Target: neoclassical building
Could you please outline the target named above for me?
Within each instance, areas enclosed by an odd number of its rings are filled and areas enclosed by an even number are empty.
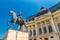
[[[27,18],[26,21],[26,27],[29,34],[29,40],[60,40],[60,3],[59,3],[54,6],[48,9],[43,7],[41,8],[39,12],[34,15]]]

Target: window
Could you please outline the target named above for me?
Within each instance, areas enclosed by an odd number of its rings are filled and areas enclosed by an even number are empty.
[[[34,40],[36,40],[35,38]]]
[[[60,24],[58,24],[58,28],[60,32]]]
[[[48,40],[48,38],[45,38],[45,40]]]
[[[41,37],[40,39],[42,39]]]
[[[32,36],[32,31],[30,29],[30,36]]]
[[[36,35],[36,30],[35,31],[34,29],[33,34]]]
[[[40,27],[39,32],[39,34],[42,34],[42,31]]]
[[[54,38],[52,35],[51,38]]]
[[[45,34],[46,33],[47,33],[46,27],[43,28]]]
[[[49,32],[53,32],[52,27],[50,25],[48,28]]]

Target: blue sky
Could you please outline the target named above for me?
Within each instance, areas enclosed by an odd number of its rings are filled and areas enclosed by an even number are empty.
[[[60,0],[0,0],[0,38],[3,38],[4,36],[4,34],[8,28],[12,27],[11,26],[7,26],[7,22],[10,18],[9,14],[9,10],[13,10],[18,14],[19,11],[23,12],[22,13],[23,18],[25,19],[25,18],[34,14],[38,12],[42,6],[47,7],[45,8],[49,8],[54,5],[58,3]],[[15,29],[17,29],[16,25],[14,28]]]

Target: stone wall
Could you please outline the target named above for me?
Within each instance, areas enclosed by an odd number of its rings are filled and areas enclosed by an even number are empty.
[[[15,30],[10,30],[12,29],[8,30],[8,32],[6,32],[4,40],[28,40],[29,38],[29,37],[28,33],[24,32],[17,31]]]

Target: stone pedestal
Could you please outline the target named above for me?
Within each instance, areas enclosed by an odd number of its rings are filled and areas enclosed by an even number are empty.
[[[29,40],[29,36],[28,33],[19,31],[9,29],[5,34],[4,40]]]

